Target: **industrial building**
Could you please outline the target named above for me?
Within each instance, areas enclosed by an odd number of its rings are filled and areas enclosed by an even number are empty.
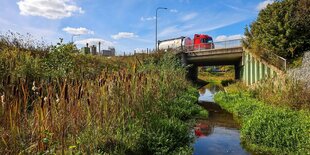
[[[101,55],[106,56],[115,56],[115,48],[111,47],[109,47],[108,50],[101,50],[100,53]]]
[[[115,54],[116,52],[114,47],[110,47],[106,50],[101,50],[101,42],[98,42],[98,52],[97,50],[97,46],[95,45],[93,45],[89,47],[89,45],[90,44],[86,43],[86,46],[81,48],[81,53],[86,54],[98,55],[107,56],[115,56]]]

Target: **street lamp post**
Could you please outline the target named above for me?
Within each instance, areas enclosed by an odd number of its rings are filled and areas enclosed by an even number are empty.
[[[73,43],[73,40],[75,36],[81,36],[78,34],[73,34],[71,38],[71,42]]]
[[[158,10],[163,9],[161,10],[165,10],[168,8],[158,7],[156,10],[156,26],[155,39],[155,50],[156,52],[158,47],[157,38],[157,26],[158,20],[157,22],[158,18]]]

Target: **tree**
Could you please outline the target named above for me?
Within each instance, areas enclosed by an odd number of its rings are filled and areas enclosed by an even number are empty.
[[[73,74],[74,66],[75,62],[74,61],[73,53],[77,53],[77,49],[75,45],[71,43],[67,44],[63,44],[62,41],[61,37],[60,39],[60,43],[59,43],[54,47],[52,47],[50,51],[46,57],[44,59],[44,65],[43,67],[45,71],[46,76],[49,77],[57,78],[60,77],[67,77],[71,75],[69,74]]]
[[[251,50],[252,52],[260,54],[273,53],[288,59],[292,59],[298,57],[305,51],[310,50],[310,0],[277,0],[272,4],[268,5],[265,9],[261,10],[256,21],[255,21],[250,25],[250,29],[246,26],[245,33],[246,39],[244,42],[245,46]]]

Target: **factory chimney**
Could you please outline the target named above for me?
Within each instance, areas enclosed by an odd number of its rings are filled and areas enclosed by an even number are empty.
[[[99,45],[98,49],[99,47],[98,51],[99,49],[98,53],[100,54],[101,48],[101,42],[99,40]]]

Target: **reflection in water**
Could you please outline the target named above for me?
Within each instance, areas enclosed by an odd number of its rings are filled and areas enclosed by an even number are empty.
[[[199,104],[205,108],[209,113],[209,117],[205,120],[199,120],[194,128],[194,132],[197,138],[194,144],[194,155],[243,155],[250,154],[241,147],[240,140],[239,124],[233,120],[233,116],[215,103],[214,104],[213,96],[220,88],[216,86],[212,85],[207,85],[200,90]]]
[[[198,102],[214,102],[213,97],[213,95],[217,92],[222,89],[222,88],[217,85],[211,84],[211,83],[205,86],[200,89],[199,88],[199,93],[200,95],[198,99]]]

